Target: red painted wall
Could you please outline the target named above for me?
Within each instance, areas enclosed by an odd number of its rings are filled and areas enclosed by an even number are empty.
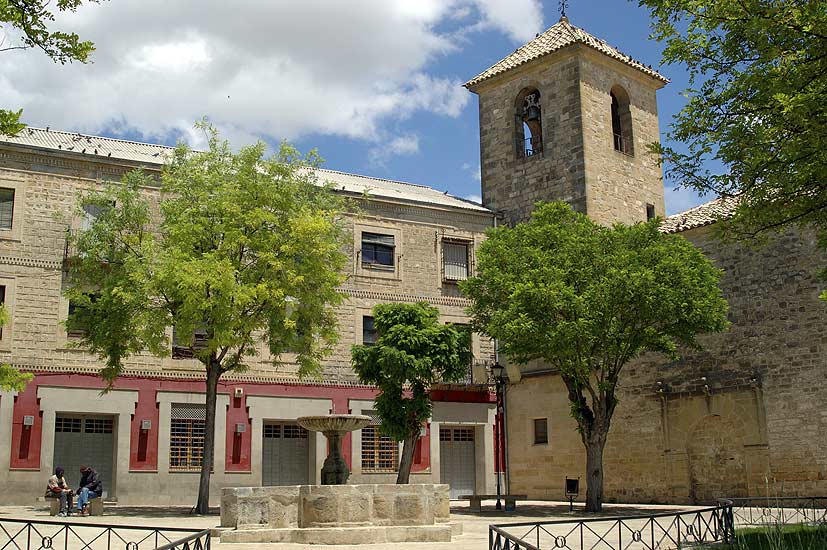
[[[332,400],[332,413],[350,413],[349,400],[372,400],[378,392],[371,388],[306,384],[275,384],[220,382],[219,394],[229,394],[230,402],[226,412],[226,472],[249,472],[251,467],[251,425],[245,399],[248,395],[265,396],[316,397]],[[159,413],[156,396],[158,391],[191,392],[203,392],[204,381],[122,377],[115,382],[115,389],[138,391],[138,401],[130,422],[130,471],[156,471],[158,460]],[[105,383],[97,376],[81,374],[36,373],[34,380],[15,399],[13,410],[12,444],[10,451],[10,465],[12,469],[40,469],[42,420],[37,394],[38,385],[43,385],[82,388],[104,389]],[[490,402],[492,397],[487,392],[435,391],[432,396],[436,401]],[[425,436],[418,441],[413,471],[424,471],[430,467],[430,424]],[[349,433],[343,441],[343,451],[350,467],[352,438]],[[33,426],[23,428],[24,415],[32,415],[35,419]],[[150,430],[141,430],[141,420],[151,420]],[[239,422],[246,425],[244,432],[236,434],[235,427]],[[234,388],[242,388],[244,394],[239,399],[234,396]]]

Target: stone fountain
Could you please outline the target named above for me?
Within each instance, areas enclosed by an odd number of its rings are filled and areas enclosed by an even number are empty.
[[[329,451],[321,472],[322,485],[271,486],[259,487],[227,487],[222,489],[221,510],[221,543],[258,543],[345,544],[412,542],[450,542],[452,534],[461,534],[461,526],[449,524],[449,492],[447,484],[371,484],[347,485],[349,471],[341,451],[342,439],[348,432],[365,427],[371,420],[369,416],[336,414],[332,415],[300,417],[296,420],[304,429],[324,433],[329,443]]]
[[[363,415],[341,414],[332,414],[328,415],[299,417],[297,421],[299,425],[312,432],[322,432],[328,441],[329,452],[321,471],[321,485],[346,485],[350,473],[341,451],[342,438],[349,432],[365,427],[371,422],[371,418]]]

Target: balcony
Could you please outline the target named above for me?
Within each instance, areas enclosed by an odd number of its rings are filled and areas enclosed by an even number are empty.
[[[443,390],[483,391],[489,391],[493,386],[493,382],[491,379],[491,362],[475,360],[471,364],[467,365],[464,375],[459,381],[449,382],[439,382],[433,385],[432,389]]]

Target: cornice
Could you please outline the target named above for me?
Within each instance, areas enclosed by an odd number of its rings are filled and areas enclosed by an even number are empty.
[[[414,303],[423,301],[434,305],[442,305],[460,307],[468,307],[472,304],[468,299],[455,297],[418,295],[402,293],[371,290],[357,289],[344,287],[339,289],[351,297],[385,301]]]
[[[62,269],[62,261],[53,261],[37,259],[16,257],[14,256],[0,256],[0,265],[11,265],[27,267],[32,267],[45,269],[60,270]]]

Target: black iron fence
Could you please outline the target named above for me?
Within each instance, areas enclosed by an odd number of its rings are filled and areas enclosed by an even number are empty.
[[[635,516],[595,518],[577,521],[567,520],[502,524],[489,526],[489,550],[515,550],[519,549],[534,550],[558,549],[569,550],[650,550],[673,549],[709,543],[729,543],[734,541],[733,509],[731,502],[723,501],[717,506],[680,513],[670,513]]]
[[[796,524],[827,524],[827,497],[758,497],[736,498],[726,499],[733,503],[733,513],[736,526],[758,526]]]
[[[52,520],[34,521],[0,518],[0,550],[146,550],[155,549],[210,550],[210,531],[175,527],[147,527],[71,522]]]

